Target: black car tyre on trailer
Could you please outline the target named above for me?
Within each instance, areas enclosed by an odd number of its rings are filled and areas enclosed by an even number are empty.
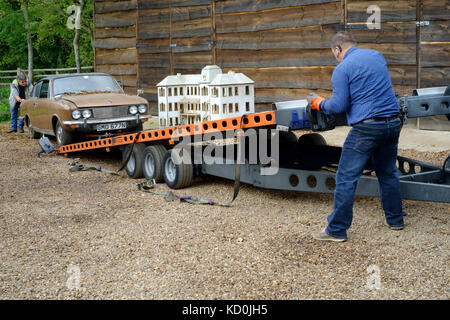
[[[189,161],[183,161],[182,153],[180,156],[179,152],[183,153],[188,151],[185,149],[182,150],[178,149],[171,149],[165,153],[163,161],[164,167],[163,171],[164,179],[166,183],[170,188],[175,189],[179,189],[190,186],[193,180],[193,165],[191,160],[190,162],[190,155],[185,158],[189,158]]]
[[[152,145],[147,147],[146,147],[143,153],[143,173],[146,179],[149,180],[155,179],[157,183],[164,181],[163,168],[164,161],[164,156],[167,150],[164,146],[160,145]]]
[[[127,173],[130,178],[134,179],[143,178],[143,164],[142,166],[143,159],[143,155],[146,145],[141,143],[136,143],[133,147],[132,153],[125,167]],[[126,161],[130,151],[132,144],[123,149],[122,154],[122,164]]]

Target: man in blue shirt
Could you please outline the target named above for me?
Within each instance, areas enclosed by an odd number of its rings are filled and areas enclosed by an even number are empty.
[[[328,226],[324,229],[313,234],[314,238],[318,240],[343,242],[347,240],[347,230],[352,224],[354,195],[357,183],[367,163],[371,160],[375,170],[380,186],[381,200],[387,223],[394,230],[402,230],[404,225],[399,179],[396,164],[399,136],[402,126],[399,116],[399,106],[393,90],[386,62],[382,54],[376,51],[358,48],[354,39],[350,33],[344,31],[336,34],[331,40],[331,51],[339,63],[335,69],[331,78],[333,89],[332,99],[328,99],[318,96],[311,99],[311,108],[327,114],[346,113],[347,123],[353,127],[350,131],[343,146],[336,178],[336,187],[334,197],[334,210],[328,218]]]

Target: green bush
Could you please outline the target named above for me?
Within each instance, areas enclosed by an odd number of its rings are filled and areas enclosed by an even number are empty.
[[[10,121],[10,112],[9,99],[10,89],[8,88],[0,88],[0,122],[6,122]]]

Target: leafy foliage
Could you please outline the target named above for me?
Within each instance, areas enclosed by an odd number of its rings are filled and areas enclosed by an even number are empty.
[[[62,68],[75,66],[75,60],[73,50],[73,40],[75,32],[67,27],[67,19],[71,14],[66,11],[69,6],[76,5],[78,1],[68,0],[29,0],[29,13],[34,55],[34,68]],[[0,70],[13,70],[19,67],[24,68],[27,64],[27,44],[24,17],[20,0],[0,0]],[[93,7],[92,0],[84,0],[85,6],[82,15],[82,24],[79,47],[80,46],[81,65],[93,65],[93,52],[91,35],[93,34]]]

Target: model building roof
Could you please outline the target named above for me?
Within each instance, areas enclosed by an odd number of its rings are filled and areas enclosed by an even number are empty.
[[[212,86],[219,86],[239,84],[252,84],[255,82],[249,78],[241,73],[236,73],[230,70],[228,73],[224,74],[219,66],[211,65],[203,68],[201,74],[194,75],[192,74],[184,75],[180,74],[167,76],[164,80],[157,84],[157,87],[166,86],[197,85],[201,83],[208,84]]]

